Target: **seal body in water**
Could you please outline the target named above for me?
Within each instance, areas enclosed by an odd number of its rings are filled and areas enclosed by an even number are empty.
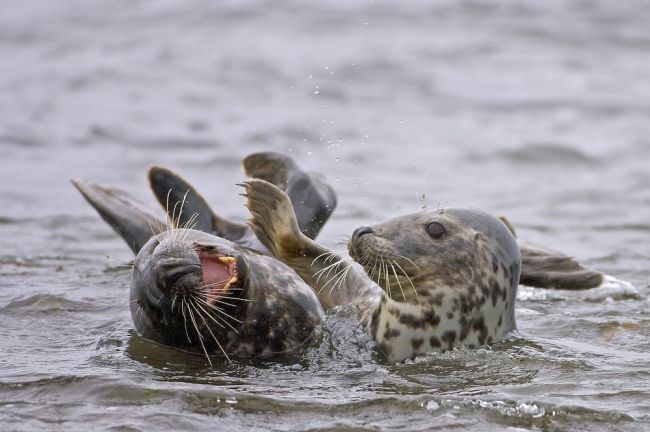
[[[289,267],[264,252],[264,246],[256,240],[248,225],[235,223],[216,216],[196,190],[178,175],[164,168],[153,167],[148,174],[153,191],[168,213],[170,224],[160,222],[127,193],[115,189],[73,179],[74,185],[110,226],[118,232],[136,254],[131,281],[131,313],[137,331],[144,337],[166,345],[207,355],[208,362],[213,354],[225,357],[258,358],[294,352],[308,340],[323,316],[322,306],[312,289]],[[295,210],[300,216],[300,230],[307,235],[316,236],[336,205],[336,199],[332,189],[319,175],[305,173],[288,157],[272,153],[257,153],[243,160],[246,173],[270,180],[287,191],[296,202]],[[201,230],[186,229],[193,226]]]
[[[498,218],[477,210],[455,209],[416,213],[396,218],[381,224],[356,229],[348,245],[349,254],[361,267],[354,265],[302,234],[299,229],[289,199],[283,191],[262,180],[252,180],[245,185],[249,209],[252,215],[250,223],[257,236],[274,255],[294,269],[315,291],[325,306],[330,307],[351,303],[356,307],[360,320],[377,343],[379,351],[391,362],[407,359],[422,353],[448,350],[458,345],[475,347],[501,340],[516,327],[514,312],[521,262],[519,247],[512,233]]]
[[[137,331],[144,337],[166,345],[197,352],[203,352],[206,356],[221,355],[227,358],[264,358],[283,353],[293,353],[308,340],[324,316],[321,304],[311,289],[289,268],[277,260],[218,237],[194,230],[180,229],[163,232],[153,237],[144,245],[135,258],[132,276],[130,300],[132,316]]]

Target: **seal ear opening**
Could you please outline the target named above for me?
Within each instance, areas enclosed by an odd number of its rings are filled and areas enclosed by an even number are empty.
[[[76,179],[70,181],[98,213],[125,241],[136,255],[154,234],[156,235],[166,230],[165,224],[143,209],[141,205],[130,195],[123,191]]]

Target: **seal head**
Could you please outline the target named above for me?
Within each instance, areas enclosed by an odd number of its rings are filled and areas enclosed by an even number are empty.
[[[244,248],[226,240],[194,230],[182,229],[161,233],[151,238],[140,251],[135,260],[131,283],[131,311],[135,327],[142,336],[163,344],[206,355],[208,359],[215,354],[225,357],[261,357],[294,352],[309,339],[323,315],[319,301],[309,287],[289,268],[272,258]]]
[[[519,279],[520,253],[514,237],[500,220],[482,211],[470,209],[451,209],[432,212],[422,212],[398,217],[378,225],[356,229],[348,245],[351,258],[363,265],[366,272],[393,300],[418,304],[442,290],[468,290],[480,292],[479,301],[482,297],[499,298],[514,300]]]
[[[401,359],[432,350],[452,349],[456,345],[479,346],[499,340],[516,328],[514,308],[520,272],[521,258],[516,240],[504,224],[497,218],[481,211],[470,209],[451,209],[442,211],[416,213],[399,217],[375,226],[356,230],[349,243],[350,256],[361,264],[370,278],[380,286],[388,298],[382,298],[380,307],[375,311],[369,323],[369,330],[379,344],[379,348],[388,358]]]

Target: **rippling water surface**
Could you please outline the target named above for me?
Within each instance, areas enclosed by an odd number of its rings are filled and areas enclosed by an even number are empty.
[[[0,32],[0,353],[0,423],[2,431],[85,430],[300,430],[650,430],[650,245],[650,8],[646,0],[513,2],[489,1],[337,1],[321,2],[244,0],[220,1],[1,1]],[[146,342],[133,331],[128,308],[129,273],[119,265],[132,258],[124,244],[69,185],[68,178],[79,177],[127,189],[161,214],[147,190],[145,170],[152,163],[173,167],[194,183],[221,216],[242,218],[246,216],[236,183],[242,180],[239,159],[262,148],[289,153],[306,168],[325,173],[339,194],[339,208],[319,238],[334,248],[356,227],[429,206],[472,206],[507,215],[524,238],[558,249],[631,284],[611,284],[584,293],[520,288],[517,316],[521,338],[484,349],[435,354],[397,365],[385,365],[373,356],[367,339],[347,309],[330,313],[320,338],[300,355],[267,363],[241,362],[208,367],[204,360]]]

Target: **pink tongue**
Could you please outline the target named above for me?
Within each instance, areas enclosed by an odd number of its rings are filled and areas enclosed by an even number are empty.
[[[228,266],[221,263],[215,258],[204,255],[200,255],[200,258],[204,284],[208,287],[209,290],[214,292],[220,290],[231,279],[231,275]]]

